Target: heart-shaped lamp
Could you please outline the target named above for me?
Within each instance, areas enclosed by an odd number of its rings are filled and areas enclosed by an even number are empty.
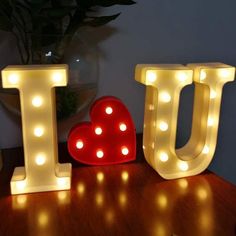
[[[68,149],[71,156],[76,160],[83,163],[93,165],[103,165],[123,163],[134,160],[136,156],[136,136],[135,127],[131,116],[128,110],[122,102],[117,98],[110,96],[106,96],[95,101],[90,110],[90,114],[91,122],[86,122],[80,123],[71,129],[68,139]]]

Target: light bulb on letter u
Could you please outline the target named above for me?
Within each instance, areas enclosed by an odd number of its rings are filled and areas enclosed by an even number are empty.
[[[71,164],[69,163],[62,164],[58,163],[57,137],[56,126],[55,101],[55,92],[54,87],[67,85],[67,77],[68,69],[67,65],[44,65],[40,66],[7,66],[2,72],[2,80],[4,88],[17,88],[20,92],[20,98],[22,119],[22,123],[24,150],[25,167],[16,167],[11,180],[11,194],[17,194],[35,192],[49,191],[70,189],[71,181]]]
[[[143,138],[143,144],[144,154],[147,161],[163,178],[171,179],[195,175],[205,170],[212,160],[215,150],[216,145],[220,111],[222,92],[224,84],[234,80],[235,68],[221,63],[209,63],[207,64],[189,64],[188,66],[176,65],[137,65],[136,69],[135,78],[137,81],[146,85],[145,112]],[[193,110],[192,129],[190,138],[186,145],[179,149],[175,150],[177,122],[179,102],[181,90],[187,85],[191,84],[194,81],[195,86]]]

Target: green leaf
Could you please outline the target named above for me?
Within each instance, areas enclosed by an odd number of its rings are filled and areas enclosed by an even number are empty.
[[[117,14],[109,16],[93,17],[86,18],[88,19],[82,23],[83,26],[87,26],[96,27],[104,25],[113,20],[117,18],[120,14],[120,13]]]
[[[42,9],[41,12],[43,14],[44,14],[49,17],[54,18],[62,18],[68,15],[78,8],[74,6],[64,6],[62,7],[46,8]]]
[[[78,5],[80,5],[88,7],[96,6],[109,7],[115,5],[131,5],[136,3],[135,1],[131,0],[76,0]]]

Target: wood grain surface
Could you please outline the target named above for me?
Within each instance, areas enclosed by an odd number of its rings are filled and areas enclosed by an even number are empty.
[[[168,181],[163,179],[145,162],[141,148],[140,136],[139,135],[137,161],[127,164],[108,166],[100,166],[94,167],[77,164],[69,157],[65,144],[59,144],[60,162],[72,161],[73,167],[72,187],[70,191],[48,192],[11,196],[9,182],[15,166],[23,165],[23,153],[22,148],[3,150],[3,168],[0,174],[0,235],[18,235],[22,236],[29,235],[35,236],[68,235],[96,235],[107,236],[122,235],[193,236],[234,236],[236,231],[236,187],[213,173],[208,171],[198,176]]]

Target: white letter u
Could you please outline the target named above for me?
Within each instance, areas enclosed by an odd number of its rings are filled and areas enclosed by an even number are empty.
[[[146,90],[145,109],[143,139],[143,146],[145,158],[150,165],[165,179],[171,179],[195,175],[202,172],[207,168],[211,161],[215,152],[219,120],[221,101],[223,87],[225,83],[234,80],[235,68],[221,63],[209,63],[207,64],[190,64],[186,66],[178,65],[137,65],[135,75],[135,79],[139,82],[147,86]],[[193,80],[195,84],[192,129],[190,138],[186,145],[179,149],[175,149],[177,121],[180,93],[184,86],[192,83]]]

